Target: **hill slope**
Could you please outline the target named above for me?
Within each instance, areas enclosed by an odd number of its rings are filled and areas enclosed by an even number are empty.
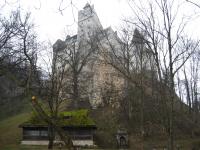
[[[28,113],[23,113],[11,117],[1,121],[0,124],[0,135],[1,133],[0,140],[0,149],[13,149],[19,145],[21,137],[21,129],[17,127],[23,122],[26,121],[30,114]]]
[[[21,129],[17,127],[25,121],[30,117],[30,113],[22,113],[8,118],[4,120],[0,121],[0,150],[34,150],[43,150],[47,148],[45,145],[45,147],[41,146],[24,146],[20,145],[21,135]],[[190,150],[195,147],[196,149],[194,150],[199,150],[200,146],[200,139],[198,138],[181,137],[180,139],[176,140],[177,145],[181,145],[181,149],[184,150]],[[150,147],[154,146],[158,148],[163,148],[164,145],[166,145],[166,140],[161,137],[160,139],[151,137],[151,138],[146,139],[145,146],[146,147],[150,148]],[[140,142],[139,138],[135,135],[132,134],[130,137],[131,147],[132,148],[135,150],[140,149]],[[97,134],[102,133],[103,135],[107,135],[104,132],[106,129],[99,128],[99,130]],[[101,120],[100,117],[99,120]],[[109,128],[109,126],[106,127]],[[101,127],[101,124],[99,124],[100,125]],[[114,139],[114,134],[113,137]],[[103,125],[105,127],[104,125],[106,124]]]

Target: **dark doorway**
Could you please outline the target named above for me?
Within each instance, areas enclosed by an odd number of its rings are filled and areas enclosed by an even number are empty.
[[[128,145],[127,144],[126,140],[124,136],[121,136],[120,139],[120,147],[124,147]]]

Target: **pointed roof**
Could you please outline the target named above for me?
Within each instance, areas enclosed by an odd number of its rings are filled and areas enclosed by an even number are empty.
[[[85,9],[89,7],[91,7],[89,3],[87,2],[85,6],[83,8]]]

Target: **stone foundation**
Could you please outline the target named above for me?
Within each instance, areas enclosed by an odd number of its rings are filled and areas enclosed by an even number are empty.
[[[21,144],[26,145],[48,145],[49,141],[28,141],[24,140],[26,141],[21,141]]]
[[[72,141],[74,146],[94,146],[94,144],[93,140],[74,140]]]
[[[94,141],[92,140],[74,140],[72,141],[74,146],[84,146],[82,147],[87,146],[94,146]],[[48,145],[49,141],[32,141],[26,140],[28,141],[25,140],[20,142],[22,143],[20,144],[27,145]],[[58,141],[54,141],[54,143],[62,143],[64,142]]]

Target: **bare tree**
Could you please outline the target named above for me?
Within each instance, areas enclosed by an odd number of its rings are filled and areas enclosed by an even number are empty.
[[[65,133],[61,127],[58,122],[59,121],[57,117],[55,116],[53,117],[47,113],[41,105],[42,104],[39,104],[37,99],[33,95],[32,99],[32,103],[34,108],[37,112],[38,113],[40,118],[44,120],[49,126],[49,142],[48,149],[53,149],[53,143],[55,136],[55,131],[57,132],[60,137],[63,142],[64,140],[65,145],[71,150],[72,146],[73,148],[73,144],[70,137],[69,139],[69,136],[65,135]]]
[[[65,142],[66,146],[72,147],[70,138],[66,134],[65,136],[61,133],[63,132],[57,124],[55,123],[59,121],[59,114],[61,107],[66,101],[70,97],[66,96],[69,94],[72,95],[72,99],[75,103],[78,109],[78,102],[80,98],[79,94],[80,90],[79,85],[80,87],[80,78],[82,77],[82,73],[83,69],[89,61],[89,57],[91,56],[95,49],[91,44],[87,52],[83,55],[79,48],[77,48],[77,42],[73,41],[64,41],[58,40],[53,46],[53,55],[49,58],[49,62],[46,62],[47,66],[50,62],[52,64],[49,70],[48,74],[48,78],[46,82],[46,96],[42,97],[43,101],[47,103],[47,108],[50,112],[49,114],[45,113],[44,108],[38,106],[38,104],[34,106],[36,110],[42,118],[47,122],[49,129],[49,143],[48,148],[51,149],[53,148],[53,142],[55,138],[55,133],[58,133],[62,140],[69,142]],[[69,79],[70,84],[66,84]],[[71,38],[66,40],[72,40]],[[72,87],[72,90],[69,88]],[[52,61],[51,59],[52,56]],[[83,51],[83,47],[82,48]]]
[[[199,72],[199,41],[195,41],[190,39],[186,41],[188,42],[183,45],[188,48],[195,48],[196,50],[194,53],[190,58],[187,64],[185,65],[183,69],[184,77],[185,88],[186,96],[187,103],[189,107],[189,114],[192,116],[194,123],[197,123],[198,105],[198,92],[199,80],[198,76]]]
[[[16,42],[17,44],[18,35],[20,32],[21,26],[19,22],[19,17],[20,11],[18,10],[13,12],[12,12],[9,18],[5,18],[1,17],[0,20],[0,50],[1,48],[0,56],[0,60],[1,64],[5,61],[10,59],[11,60],[15,62],[16,62],[17,65],[19,63],[24,60],[20,59],[20,51],[17,47],[17,46],[12,43]],[[1,69],[3,69],[2,67]],[[2,71],[3,73],[3,70]]]
[[[136,17],[137,22],[131,21],[129,22],[135,25],[144,32],[146,33],[146,43],[148,44],[148,48],[152,51],[157,69],[159,79],[162,84],[170,88],[161,88],[164,93],[168,89],[168,94],[165,104],[169,104],[170,110],[167,112],[169,119],[168,125],[169,129],[169,148],[172,150],[174,149],[174,108],[175,92],[175,88],[174,77],[177,72],[185,63],[191,55],[195,49],[190,49],[186,48],[181,51],[178,47],[178,43],[182,34],[184,29],[187,22],[182,16],[181,20],[183,20],[178,24],[177,24],[179,9],[181,5],[175,3],[175,1],[169,1],[163,0],[159,1],[149,1],[148,3],[149,9],[143,9],[141,2],[137,5],[133,5],[133,3],[129,3]],[[184,54],[185,59],[179,63],[179,64],[176,68],[175,64],[181,59]],[[165,80],[162,79],[165,78]]]
[[[52,149],[53,147],[53,141],[55,136],[55,132],[62,133],[60,127],[56,124],[58,120],[58,111],[61,104],[63,100],[62,95],[63,82],[65,70],[66,63],[64,63],[58,71],[57,67],[57,62],[60,61],[57,53],[54,53],[54,57],[52,63],[51,70],[48,75],[49,75],[49,80],[47,84],[45,93],[46,97],[44,97],[35,92],[33,88],[37,88],[42,85],[36,85],[36,79],[42,82],[37,73],[38,73],[37,68],[38,70],[37,63],[37,54],[39,49],[39,45],[37,41],[37,37],[34,31],[34,24],[31,23],[30,13],[22,15],[19,9],[17,12],[13,12],[11,16],[10,20],[2,19],[1,22],[2,27],[1,30],[1,52],[1,62],[4,62],[9,59],[13,62],[11,63],[18,65],[22,67],[25,66],[27,70],[27,74],[26,81],[24,87],[26,90],[26,96],[29,97],[33,95],[39,95],[40,98],[44,99],[43,102],[46,100],[48,110],[50,114],[46,113],[42,107],[40,107],[39,103],[35,102],[33,105],[36,110],[41,118],[48,124],[49,128],[49,148]],[[61,135],[61,139],[63,137],[61,133]]]
[[[36,67],[37,63],[36,65],[37,56],[38,44],[36,40],[36,34],[33,32],[34,26],[31,22],[30,24],[30,13],[29,13],[23,18],[20,14],[19,18],[19,22],[21,25],[22,26],[18,35],[19,39],[21,42],[19,45],[19,47],[21,50],[24,56],[28,62],[29,63],[28,66],[29,67],[28,70],[29,70],[28,72],[27,85],[26,83],[27,94],[29,95],[31,91],[29,91],[32,85],[33,79],[34,74],[35,74],[37,69]]]
[[[27,79],[26,84],[26,89],[30,89],[31,85],[32,75],[30,75],[34,72],[37,73],[36,65],[37,61],[37,50],[39,45],[36,38],[36,34],[34,31],[34,26],[30,19],[30,13],[22,14],[22,12],[18,9],[17,11],[13,11],[8,19],[4,18],[0,18],[0,28],[1,26],[0,35],[0,66],[1,74],[4,75],[9,72],[9,68],[5,67],[4,63],[11,64],[12,64],[12,67],[17,67],[22,68],[26,66],[28,71]],[[12,74],[10,76],[14,77]]]
[[[123,109],[128,115],[127,119],[130,120],[132,119],[133,103],[138,103],[140,110],[140,131],[141,135],[142,143],[141,147],[144,148],[143,142],[145,133],[144,128],[144,99],[146,94],[146,88],[145,84],[147,77],[147,71],[151,72],[150,62],[152,59],[152,53],[148,50],[144,36],[138,29],[132,30],[126,27],[121,31],[120,39],[112,30],[108,32],[104,31],[101,32],[104,40],[98,38],[99,52],[103,62],[115,69],[115,74],[121,74],[121,80],[124,80],[124,99],[121,103],[125,109]],[[139,99],[135,100],[134,101],[132,97],[133,89],[138,89],[140,94]]]
[[[32,101],[33,106],[37,113],[40,118],[45,121],[48,125],[48,130],[49,140],[48,149],[53,149],[54,141],[57,133],[63,142],[64,141],[65,145],[70,149],[73,145],[71,139],[65,133],[59,123],[60,119],[60,116],[59,116],[63,103],[66,102],[65,93],[65,88],[64,90],[65,84],[65,77],[67,64],[66,63],[60,56],[57,51],[54,50],[53,53],[50,53],[50,56],[45,56],[49,58],[43,58],[43,65],[47,65],[46,67],[47,71],[45,79],[44,78],[42,82],[43,90],[42,94],[38,94],[38,98]],[[53,47],[51,46],[46,46],[44,51],[47,51]],[[45,105],[41,105],[41,103],[43,104]]]
[[[78,37],[76,36],[72,37],[68,37],[65,42],[61,41],[57,41],[54,46],[55,51],[57,51],[59,57],[62,62],[58,62],[59,65],[65,64],[66,66],[65,71],[66,75],[65,80],[67,87],[65,87],[69,90],[65,93],[68,94],[70,99],[72,99],[76,109],[79,107],[78,104],[81,98],[84,94],[86,89],[86,85],[84,81],[82,80],[88,80],[88,78],[90,71],[89,64],[91,64],[95,58],[96,45],[93,39],[91,37],[87,42],[87,44],[83,45],[82,42],[78,42],[76,38]],[[84,84],[84,88],[82,88],[83,83]]]
[[[200,8],[200,5],[199,4],[195,2],[190,0],[186,0],[186,2],[187,2],[199,8]]]

